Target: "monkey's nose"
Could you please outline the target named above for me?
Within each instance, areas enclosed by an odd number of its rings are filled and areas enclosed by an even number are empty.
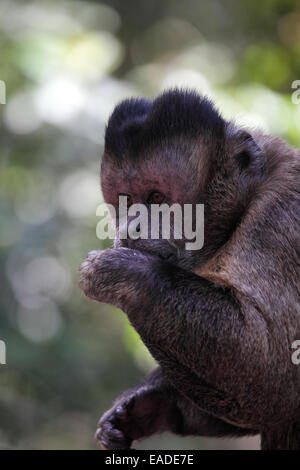
[[[118,247],[125,247],[125,248],[129,247],[128,239],[123,239],[119,241]]]
[[[127,241],[127,247],[133,249],[134,249],[136,245],[135,240],[133,240],[129,238]]]

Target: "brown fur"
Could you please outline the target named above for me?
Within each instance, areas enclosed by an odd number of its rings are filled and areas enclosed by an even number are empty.
[[[130,101],[118,107],[110,121],[106,148],[102,166],[102,187],[106,202],[117,204],[118,194],[129,194],[134,202],[145,202],[152,190],[163,192],[169,203],[205,203],[205,237],[203,249],[195,252],[172,246],[165,240],[118,240],[118,231],[115,249],[91,253],[82,267],[80,284],[87,296],[100,301],[114,304],[126,312],[132,324],[161,366],[140,385],[122,395],[100,421],[97,437],[105,448],[128,448],[134,439],[165,430],[181,433],[219,436],[262,433],[262,448],[300,449],[300,367],[292,363],[292,343],[300,337],[300,242],[299,231],[300,209],[300,152],[279,139],[255,132],[251,135],[222,120],[207,101],[191,94],[176,91],[159,98],[152,107],[151,102]]]

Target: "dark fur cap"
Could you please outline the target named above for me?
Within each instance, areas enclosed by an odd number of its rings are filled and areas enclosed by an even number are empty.
[[[175,137],[185,136],[191,138],[196,138],[200,136],[213,136],[223,138],[225,122],[215,108],[211,101],[193,91],[173,89],[165,92],[154,100],[134,98],[126,100],[117,105],[110,118],[107,126],[105,138],[105,151],[119,160],[131,153],[132,157],[147,148],[166,143],[171,139]]]

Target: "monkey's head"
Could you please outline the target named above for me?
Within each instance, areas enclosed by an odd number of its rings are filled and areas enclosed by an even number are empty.
[[[238,129],[232,124],[223,119],[210,101],[193,92],[174,89],[166,92],[154,100],[138,99],[125,100],[116,107],[109,120],[106,131],[104,156],[102,161],[101,180],[105,202],[114,206],[117,212],[116,229],[116,246],[126,246],[150,252],[188,269],[205,262],[223,244],[228,240],[245,213],[257,186],[265,177],[265,159],[262,151],[248,132]],[[139,237],[120,239],[119,195],[125,196],[128,208],[133,204],[144,204],[150,214],[151,205],[166,204],[170,206],[177,203],[183,210],[186,204],[193,205],[204,204],[204,244],[200,249],[194,250],[186,249],[187,239],[183,230],[182,239],[174,239],[174,219],[171,215],[171,236],[167,239],[163,237],[161,231],[158,239]],[[193,230],[197,227],[195,220],[196,212],[193,208]],[[150,236],[151,219],[148,228]]]

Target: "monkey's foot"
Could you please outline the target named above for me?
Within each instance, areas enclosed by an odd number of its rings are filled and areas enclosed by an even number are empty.
[[[102,448],[106,450],[129,449],[134,441],[150,435],[162,429],[160,406],[161,406],[161,395],[153,390],[141,388],[133,392],[128,396],[121,396],[116,402],[114,406],[103,415],[99,422],[95,436]]]
[[[134,402],[134,398],[129,398],[129,399],[119,402],[102,416],[98,424],[98,427],[95,436],[101,447],[105,450],[130,449],[133,439],[130,432],[130,412],[133,407]]]

